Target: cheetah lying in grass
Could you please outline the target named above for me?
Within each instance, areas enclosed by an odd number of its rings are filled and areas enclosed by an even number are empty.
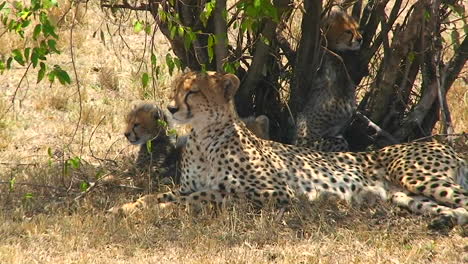
[[[467,164],[450,148],[434,142],[405,144],[390,146],[377,151],[360,153],[318,152],[308,149],[260,139],[253,134],[238,117],[233,104],[233,98],[239,86],[240,80],[232,74],[206,73],[191,72],[183,75],[175,82],[173,102],[168,108],[174,120],[182,124],[190,124],[193,128],[189,136],[181,161],[181,187],[176,191],[145,196],[133,203],[125,204],[116,211],[127,213],[148,204],[174,203],[196,205],[202,202],[222,203],[226,197],[244,197],[259,205],[269,202],[274,202],[280,206],[286,205],[301,195],[312,201],[325,194],[335,196],[350,202],[363,203],[369,197],[377,197],[408,209],[415,213],[435,215],[451,223],[466,224],[468,220],[468,193],[452,179],[466,179]]]

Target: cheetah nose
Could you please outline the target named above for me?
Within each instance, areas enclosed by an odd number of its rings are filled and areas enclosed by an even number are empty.
[[[123,134],[126,136],[124,137],[129,138],[130,134],[131,133],[127,132]]]
[[[177,108],[179,107],[168,105],[170,106],[167,106],[168,111],[172,114],[176,113],[179,109]]]

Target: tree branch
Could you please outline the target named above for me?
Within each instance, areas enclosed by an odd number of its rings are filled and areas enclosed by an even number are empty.
[[[214,31],[216,38],[215,50],[216,66],[216,70],[219,72],[224,72],[223,67],[224,62],[225,62],[228,55],[228,48],[227,29],[228,29],[226,20],[224,16],[226,9],[226,0],[216,0],[216,4],[214,12]]]
[[[437,97],[437,86],[435,80],[423,91],[423,94],[420,100],[413,110],[409,114],[406,119],[402,127],[394,133],[396,139],[401,142],[416,128],[421,126],[425,117],[431,108],[433,104]]]
[[[295,74],[291,88],[291,93],[289,103],[294,118],[298,112],[301,111],[307,97],[309,87],[315,77],[315,76],[320,64],[320,56],[322,55],[320,42],[321,38],[320,22],[322,7],[322,1],[310,0],[304,0],[304,6],[305,12],[304,12],[301,25],[301,30],[302,34],[297,51],[297,58],[294,69]]]
[[[148,5],[149,4],[139,3],[141,4],[137,6],[133,6],[128,3],[128,1],[124,0],[123,0],[122,4],[111,3],[107,3],[109,2],[105,0],[101,0],[101,8],[120,8],[132,10],[148,11],[150,9],[150,5],[153,4],[162,2],[162,0],[151,0],[151,4]]]
[[[262,78],[266,61],[270,52],[270,46],[274,43],[275,39],[275,35],[278,24],[271,19],[267,19],[264,25],[264,27],[255,44],[255,50],[251,64],[246,77],[241,88],[239,92],[239,96],[242,101],[250,95],[257,85]],[[290,0],[275,0],[274,4],[280,14],[277,15],[281,18],[283,12],[287,10]],[[266,39],[271,45],[267,45],[261,38]]]
[[[413,11],[405,28],[394,35],[392,44],[386,52],[386,56],[382,62],[381,69],[381,76],[377,81],[377,85],[378,94],[376,94],[372,107],[372,112],[371,119],[378,123],[387,115],[390,103],[392,99],[392,95],[395,91],[394,86],[399,72],[394,69],[398,69],[401,61],[413,48],[415,42],[420,35],[422,21],[425,8],[422,2],[417,2],[414,7]]]
[[[444,75],[442,81],[443,88],[447,92],[451,87],[453,83],[457,78],[464,66],[468,58],[468,35],[466,35],[458,50],[450,60],[448,64],[444,70]]]

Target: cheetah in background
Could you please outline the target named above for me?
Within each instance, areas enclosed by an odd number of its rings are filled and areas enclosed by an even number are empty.
[[[351,122],[356,109],[355,90],[356,85],[349,73],[347,68],[341,57],[344,53],[349,54],[349,52],[357,51],[361,48],[362,37],[358,30],[359,26],[353,17],[349,16],[345,11],[336,6],[334,6],[324,19],[321,27],[325,35],[327,49],[323,49],[323,55],[320,67],[312,84],[304,108],[298,115],[296,121],[296,132],[293,144],[299,146],[311,148],[318,151],[349,151],[348,143],[342,134],[346,128]]]
[[[181,124],[190,124],[192,128],[181,160],[181,185],[179,189],[170,192],[144,196],[135,202],[127,204],[119,208],[118,212],[130,212],[135,209],[153,203],[174,203],[190,205],[196,205],[202,202],[222,203],[226,197],[244,197],[259,205],[269,202],[274,202],[280,206],[285,206],[300,196],[304,196],[313,201],[323,195],[333,195],[349,202],[362,203],[369,197],[374,196],[406,208],[415,213],[436,215],[462,225],[468,223],[468,193],[452,179],[466,179],[467,163],[448,147],[434,142],[405,144],[390,146],[377,151],[356,153],[320,152],[305,148],[260,139],[253,134],[238,117],[233,102],[233,98],[239,86],[240,80],[231,74],[188,72],[176,80],[173,101],[168,108],[174,120]]]

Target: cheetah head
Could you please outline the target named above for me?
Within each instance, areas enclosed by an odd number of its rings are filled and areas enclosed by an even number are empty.
[[[166,118],[164,114],[161,109],[154,105],[146,103],[134,107],[130,112],[126,115],[125,120],[126,125],[124,133],[125,136],[130,143],[136,145],[143,144],[159,136],[165,136],[165,131],[162,123],[157,121],[160,120],[166,122]]]
[[[324,21],[323,29],[325,32],[328,48],[332,50],[339,51],[355,51],[360,49],[362,42],[362,36],[359,31],[359,26],[355,19],[344,11],[337,8],[333,8],[328,16]]]
[[[235,113],[233,102],[233,98],[239,86],[240,82],[238,78],[232,74],[224,74],[213,72],[190,72],[184,74],[175,81],[174,88],[174,92],[171,103],[167,106],[175,122],[182,124],[190,124],[194,127],[201,126],[206,123],[213,123],[218,122],[228,114]]]

